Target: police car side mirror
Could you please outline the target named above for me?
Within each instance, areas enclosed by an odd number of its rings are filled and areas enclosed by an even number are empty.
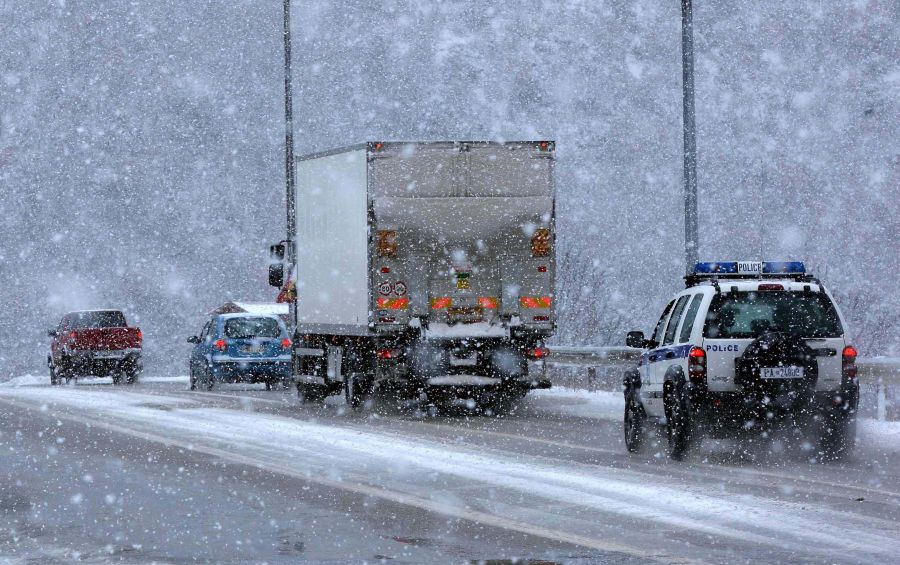
[[[284,265],[280,263],[269,264],[268,281],[270,286],[277,287],[281,287],[284,282]]]
[[[647,346],[647,342],[642,331],[629,331],[626,336],[626,346],[630,347],[639,348],[643,348]]]

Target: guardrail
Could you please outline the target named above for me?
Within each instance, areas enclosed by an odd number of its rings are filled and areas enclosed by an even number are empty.
[[[547,361],[553,365],[575,367],[582,366],[587,368],[589,383],[596,375],[596,368],[601,367],[611,370],[618,366],[625,367],[636,363],[641,353],[640,349],[624,347],[602,347],[560,346],[549,346],[550,354]],[[887,405],[887,387],[900,385],[900,358],[882,357],[873,357],[869,358],[860,358],[857,363],[860,384],[875,388],[876,406],[876,418],[882,421],[886,419]]]

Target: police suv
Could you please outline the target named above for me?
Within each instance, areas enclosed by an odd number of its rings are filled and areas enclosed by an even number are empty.
[[[665,425],[669,457],[680,460],[705,435],[742,431],[765,433],[787,422],[795,432],[818,434],[818,456],[824,459],[838,458],[851,451],[855,441],[855,416],[858,399],[856,349],[850,344],[847,326],[831,295],[818,280],[806,273],[803,262],[752,262],[701,262],[685,279],[687,287],[667,304],[649,340],[639,331],[628,332],[626,344],[643,349],[637,369],[627,371],[624,378],[625,411],[624,424],[626,447],[631,453],[640,450],[648,420]]]

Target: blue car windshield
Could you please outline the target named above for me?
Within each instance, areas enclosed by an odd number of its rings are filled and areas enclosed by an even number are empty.
[[[269,338],[276,338],[280,336],[281,332],[278,322],[274,318],[256,317],[227,318],[224,325],[224,332],[226,337],[236,339]]]

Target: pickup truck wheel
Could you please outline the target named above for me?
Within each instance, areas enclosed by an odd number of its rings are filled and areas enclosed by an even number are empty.
[[[58,386],[61,379],[57,373],[56,368],[52,365],[49,366],[50,378],[50,382],[52,386]]]
[[[120,372],[116,372],[112,374],[112,383],[115,387],[116,386],[120,385],[122,380],[122,373]]]

